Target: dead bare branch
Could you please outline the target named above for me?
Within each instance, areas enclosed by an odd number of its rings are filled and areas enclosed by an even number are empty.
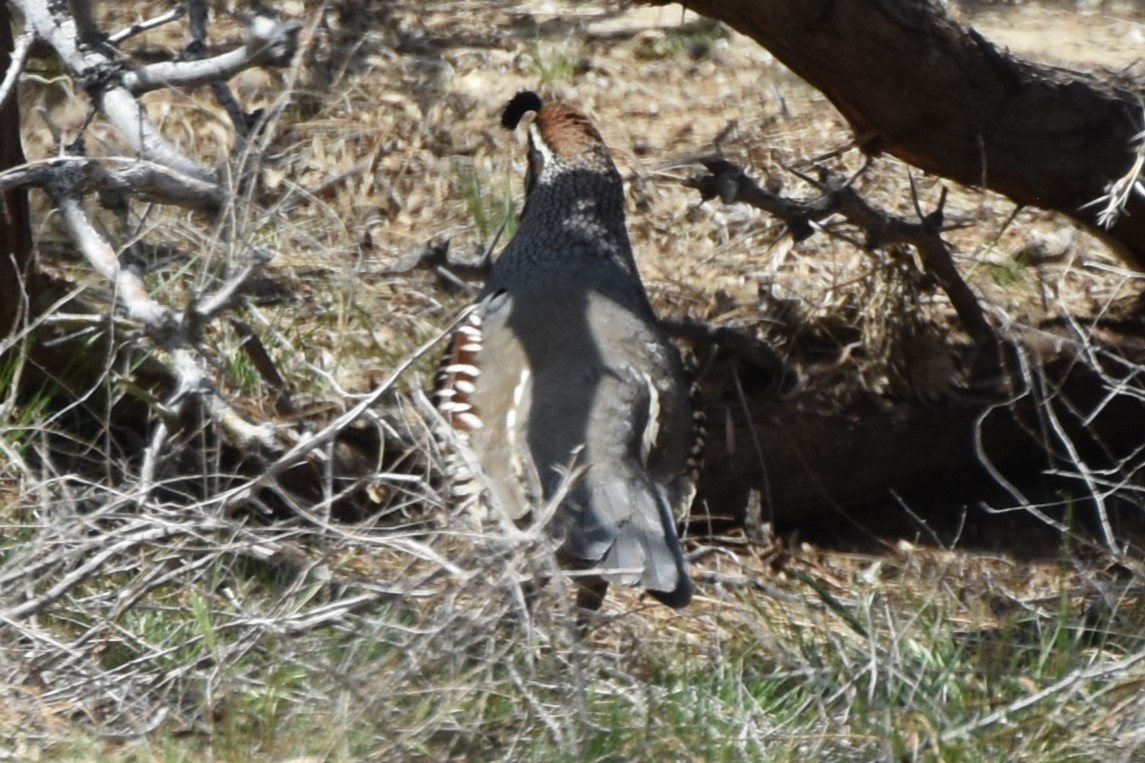
[[[1101,207],[1096,216],[1096,223],[1105,230],[1112,228],[1126,211],[1127,206],[1134,197],[1145,197],[1145,184],[1141,180],[1142,171],[1145,170],[1145,131],[1133,136],[1136,143],[1134,159],[1129,169],[1122,175],[1106,186],[1104,194],[1081,206],[1080,211],[1097,205]],[[1141,116],[1145,121],[1145,113]]]
[[[127,143],[143,158],[157,162],[191,179],[202,182],[215,182],[215,173],[194,161],[167,140],[149,119],[134,94],[122,84],[121,65],[114,57],[114,48],[82,44],[82,20],[71,15],[67,4],[41,2],[37,0],[16,0],[16,4],[37,36],[51,45],[72,77],[84,88]]]
[[[447,336],[463,321],[470,311],[466,309],[453,322],[436,336],[424,344],[395,368],[384,382],[363,398],[353,407],[332,421],[321,430],[305,437],[264,467],[260,474],[217,496],[210,502],[212,510],[225,514],[235,511],[248,503],[254,496],[257,489],[278,477],[297,464],[308,454],[334,441],[338,434],[373,408],[385,396],[391,393],[394,385],[409,368]]]
[[[121,83],[130,92],[137,95],[161,88],[189,88],[225,80],[244,70],[257,66],[282,66],[288,64],[297,49],[298,37],[304,25],[296,21],[279,21],[263,16],[253,16],[248,28],[249,37],[244,46],[211,58],[190,61],[162,62],[139,67],[123,74]]]
[[[31,30],[25,30],[16,41],[11,56],[11,62],[2,82],[0,82],[0,107],[1,109],[13,90],[26,63],[28,55],[35,37]]]
[[[177,328],[177,320],[173,312],[150,297],[139,275],[128,268],[122,267],[114,250],[102,237],[92,224],[82,206],[82,201],[77,188],[67,183],[69,172],[56,177],[56,183],[49,187],[56,205],[85,257],[96,271],[114,285],[118,301],[123,304],[129,317],[148,326],[155,336],[166,338]]]
[[[148,201],[174,205],[214,215],[222,208],[225,198],[224,190],[216,183],[190,178],[162,164],[118,157],[98,158],[83,156],[67,156],[31,163],[0,173],[0,192],[23,186],[46,188],[63,171],[82,174],[81,189],[101,192],[130,193]]]
[[[107,41],[113,45],[119,45],[133,37],[179,19],[187,12],[184,5],[179,5],[168,12],[155,17],[132,25],[109,35]]]
[[[874,208],[855,191],[851,181],[833,173],[823,171],[819,180],[805,179],[821,191],[821,196],[810,201],[795,201],[767,191],[752,180],[743,169],[721,158],[702,160],[709,174],[691,179],[686,184],[697,189],[705,200],[718,196],[724,204],[744,203],[775,215],[785,222],[796,241],[805,239],[817,229],[816,223],[838,213],[866,233],[866,247],[873,249],[899,243],[909,244],[917,250],[926,268],[950,299],[965,329],[977,343],[993,342],[995,336],[973,292],[959,274],[954,264],[948,247],[941,237],[946,193],[944,188],[936,209],[915,223],[894,217]]]
[[[75,166],[64,165],[48,184],[47,188],[82,253],[96,271],[114,285],[116,302],[124,307],[128,317],[141,323],[154,342],[171,353],[172,366],[177,380],[176,390],[165,406],[168,415],[176,418],[190,398],[202,399],[211,418],[244,447],[260,446],[273,450],[278,446],[272,427],[249,423],[215,390],[193,349],[201,324],[233,304],[245,285],[270,258],[263,255],[253,257],[239,273],[191,311],[178,313],[159,303],[149,295],[140,273],[122,264],[113,248],[103,238],[91,222],[83,208],[81,190],[83,178]]]

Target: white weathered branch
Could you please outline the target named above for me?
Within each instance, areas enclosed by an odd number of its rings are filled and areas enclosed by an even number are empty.
[[[143,158],[158,162],[192,179],[204,182],[214,182],[215,176],[212,171],[198,164],[169,142],[148,118],[136,97],[117,80],[121,64],[98,46],[80,45],[80,31],[76,21],[61,4],[42,2],[38,0],[14,0],[35,33],[51,45],[72,77],[90,93],[100,109],[130,146]]]
[[[135,96],[122,86],[112,86],[98,96],[101,109],[141,158],[157,162],[200,182],[215,182],[216,174],[197,163],[168,141],[149,119]]]
[[[228,195],[215,173],[197,162],[167,140],[148,118],[137,94],[165,86],[221,85],[224,79],[248,67],[287,64],[296,51],[302,24],[255,16],[249,23],[249,40],[240,49],[212,58],[126,69],[122,57],[96,27],[88,0],[12,0],[25,16],[27,47],[35,36],[52,46],[66,70],[131,147],[136,156],[98,160],[80,155],[62,156],[0,172],[0,190],[24,186],[38,186],[49,192],[72,238],[93,269],[113,285],[115,308],[143,327],[151,341],[164,352],[177,389],[161,405],[166,421],[157,427],[145,457],[142,497],[149,493],[157,459],[171,421],[179,418],[189,401],[195,400],[219,429],[240,446],[261,446],[278,453],[283,447],[272,425],[249,423],[216,389],[197,346],[204,324],[236,304],[247,283],[270,258],[255,256],[213,294],[205,295],[181,310],[169,307],[148,294],[142,273],[122,263],[118,254],[91,221],[84,207],[84,194],[93,190],[132,195],[216,214],[226,206]],[[182,9],[137,25],[110,38],[111,44],[182,15]],[[205,4],[192,2],[190,15],[197,24],[205,20]],[[6,75],[4,88],[11,89],[23,66],[17,62]],[[57,145],[65,142],[61,131],[55,132]]]
[[[26,164],[0,173],[0,193],[19,187],[47,187],[63,171],[81,173],[84,190],[131,193],[149,201],[179,206],[213,215],[221,209],[225,202],[225,192],[218,184],[194,179],[157,163],[117,157],[99,158],[80,156],[67,156]]]
[[[209,321],[223,312],[236,306],[248,281],[271,259],[272,255],[262,250],[255,250],[246,266],[213,294],[201,300],[193,310],[197,321],[204,322]]]
[[[272,426],[248,423],[215,389],[194,352],[192,322],[199,323],[203,312],[196,312],[193,322],[185,313],[178,313],[162,305],[149,296],[140,275],[122,266],[114,250],[97,231],[84,210],[79,185],[83,178],[63,172],[47,187],[70,232],[84,256],[96,271],[114,285],[116,299],[130,318],[143,324],[151,338],[170,353],[177,389],[168,401],[169,415],[176,416],[191,397],[202,400],[209,417],[243,447],[257,444],[275,451],[278,446]],[[246,280],[257,272],[266,259],[255,260],[216,294],[204,300],[204,304],[217,307],[232,302]]]
[[[256,66],[278,66],[289,62],[297,48],[297,40],[303,25],[296,21],[281,22],[257,16],[249,27],[249,38],[243,47],[209,58],[191,61],[161,62],[140,67],[123,74],[122,81],[128,91],[139,94],[165,87],[188,88],[225,80],[246,69]]]
[[[183,17],[186,11],[185,6],[180,5],[166,13],[148,20],[142,21],[108,36],[108,42],[114,45],[118,45],[133,37]]]
[[[19,55],[26,56],[33,32],[53,47],[70,74],[93,98],[98,107],[141,159],[156,163],[184,177],[172,183],[164,182],[165,194],[175,190],[180,183],[199,186],[192,195],[198,197],[197,208],[222,206],[215,202],[221,191],[210,192],[205,186],[216,185],[217,178],[214,172],[198,163],[165,138],[147,116],[138,99],[138,94],[164,87],[187,87],[220,82],[249,67],[287,64],[296,51],[302,24],[296,21],[279,21],[263,16],[253,16],[248,26],[249,36],[246,44],[236,50],[207,59],[177,62],[164,62],[125,71],[109,45],[84,44],[83,25],[90,24],[90,9],[82,2],[69,9],[67,5],[35,0],[13,0],[24,14],[29,30],[21,39],[24,50],[17,49],[13,64],[0,87],[0,97],[10,90],[21,68]],[[149,27],[170,19],[169,14],[131,29]],[[126,32],[118,34],[116,39],[125,39]]]
[[[16,41],[10,57],[10,65],[0,85],[0,108],[3,108],[4,104],[14,88],[24,67],[32,44],[35,38],[34,33],[29,29],[24,31]]]
[[[87,260],[98,273],[114,285],[117,300],[122,303],[129,318],[140,321],[154,331],[169,332],[176,320],[172,311],[161,305],[149,296],[143,283],[137,274],[121,266],[115,251],[102,237],[91,222],[83,208],[80,194],[57,188],[52,195],[58,210],[61,214],[74,240]]]

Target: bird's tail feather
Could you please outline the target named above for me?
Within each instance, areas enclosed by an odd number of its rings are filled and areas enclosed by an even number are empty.
[[[571,553],[587,561],[594,560],[606,578],[645,589],[666,605],[677,608],[685,606],[691,599],[692,587],[671,511],[663,491],[645,475],[615,474],[614,470],[598,468],[587,473],[587,501],[580,514],[580,522],[566,542]]]

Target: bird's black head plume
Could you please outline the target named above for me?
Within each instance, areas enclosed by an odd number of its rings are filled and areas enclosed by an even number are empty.
[[[531,111],[539,112],[543,106],[543,101],[536,92],[527,90],[517,92],[506,106],[502,114],[501,123],[503,127],[510,130],[515,129],[525,114]]]

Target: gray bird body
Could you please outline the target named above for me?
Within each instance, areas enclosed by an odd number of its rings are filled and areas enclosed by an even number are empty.
[[[518,232],[497,259],[478,305],[480,332],[479,371],[466,401],[482,422],[468,437],[497,504],[518,520],[564,490],[550,530],[561,540],[561,555],[566,565],[600,574],[602,578],[645,588],[671,606],[683,606],[691,597],[691,586],[672,517],[692,496],[689,463],[694,443],[691,403],[679,354],[660,329],[636,269],[625,226],[621,180],[596,132],[565,135],[562,130],[583,129],[582,116],[563,107],[545,107],[532,127],[533,142],[543,142],[543,165],[532,178]],[[558,144],[565,137],[574,142],[571,147]]]

